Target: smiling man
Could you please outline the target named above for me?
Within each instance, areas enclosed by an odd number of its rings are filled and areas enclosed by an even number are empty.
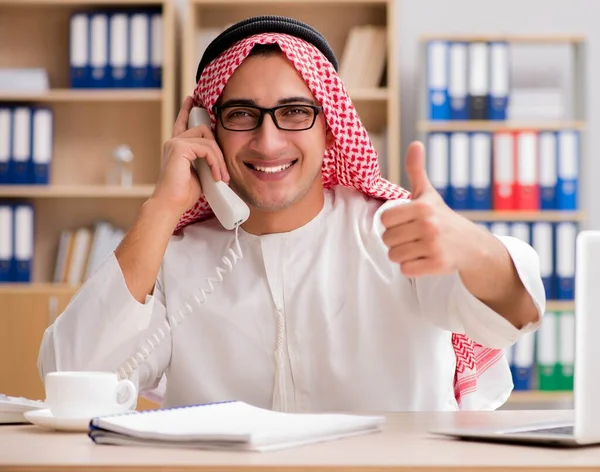
[[[143,206],[136,221],[114,253],[110,254],[44,335],[38,364],[41,374],[56,370],[108,370],[128,375],[143,392],[155,388],[162,377],[167,377],[163,407],[236,399],[267,408],[288,411],[366,411],[492,409],[502,405],[512,390],[511,374],[501,351],[538,326],[546,304],[536,254],[531,247],[514,238],[498,238],[449,209],[430,184],[424,167],[425,149],[415,142],[407,150],[406,167],[412,194],[382,179],[377,156],[337,73],[337,61],[324,38],[309,26],[288,18],[259,16],[232,26],[209,46],[200,62],[195,93],[184,101],[164,151],[163,168],[154,193]],[[207,159],[215,179],[227,182],[251,207],[250,218],[237,231],[226,231],[212,215],[190,164],[196,159]],[[186,129],[190,111],[195,104],[208,109],[212,125]]]

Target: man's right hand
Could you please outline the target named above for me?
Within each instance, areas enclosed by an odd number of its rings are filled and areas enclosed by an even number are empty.
[[[188,96],[184,101],[173,127],[172,137],[164,144],[161,171],[155,190],[151,198],[160,202],[161,206],[171,209],[179,216],[194,205],[203,193],[196,173],[191,164],[197,159],[206,159],[214,179],[229,182],[229,177],[222,153],[209,127],[203,124],[194,128],[188,129],[189,114],[193,106],[193,99]]]

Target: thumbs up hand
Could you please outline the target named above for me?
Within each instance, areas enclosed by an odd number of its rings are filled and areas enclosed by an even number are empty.
[[[382,236],[383,242],[389,249],[388,253],[390,260],[400,264],[402,273],[410,277],[447,274],[460,270],[462,266],[469,263],[470,256],[475,253],[471,250],[481,237],[481,229],[471,221],[461,216],[448,207],[429,180],[425,167],[425,151],[421,142],[414,142],[409,146],[406,158],[406,171],[410,184],[412,200],[409,204],[394,207],[382,213],[381,220],[385,230]]]

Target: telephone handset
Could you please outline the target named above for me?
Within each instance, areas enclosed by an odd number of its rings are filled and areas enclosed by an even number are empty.
[[[203,193],[213,212],[223,227],[229,230],[233,230],[248,219],[250,211],[246,204],[225,182],[221,181],[216,182],[212,176],[210,168],[205,159],[196,159],[194,165],[197,171],[200,181]],[[209,119],[208,114],[205,109],[199,107],[195,107],[191,110],[188,124],[188,128],[196,127],[203,123],[209,125]]]
[[[216,266],[216,277],[206,278],[207,288],[200,287],[196,293],[192,293],[190,297],[198,306],[204,303],[208,295],[214,292],[215,284],[223,282],[223,274],[232,270],[237,261],[243,258],[242,252],[239,244],[238,233],[239,226],[248,219],[250,212],[249,208],[243,200],[223,181],[215,181],[211,173],[210,168],[204,158],[198,158],[193,164],[198,174],[203,193],[213,212],[223,227],[229,230],[235,230],[235,250],[232,246],[228,250],[229,256],[222,256],[223,266]],[[120,380],[126,378],[144,362],[160,342],[165,339],[172,329],[183,322],[186,317],[194,313],[194,306],[184,302],[183,308],[174,314],[168,314],[169,319],[162,322],[155,332],[144,340],[138,351],[119,367],[116,373]],[[203,123],[209,124],[208,114],[205,109],[196,107],[191,110],[187,128],[195,127]]]

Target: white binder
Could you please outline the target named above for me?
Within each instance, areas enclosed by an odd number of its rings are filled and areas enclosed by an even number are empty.
[[[110,39],[109,58],[110,64],[109,68],[110,72],[110,86],[114,88],[120,88],[127,87],[127,82],[128,78],[127,69],[129,60],[128,55],[129,50],[128,46],[129,40],[129,23],[127,14],[123,13],[115,13],[110,16],[110,25],[109,29],[110,35]]]
[[[12,110],[8,107],[0,107],[0,185],[10,183],[11,179],[10,170],[12,131]]]
[[[445,133],[431,133],[428,137],[427,170],[427,173],[431,183],[446,201],[448,197],[449,177],[449,150],[448,135]]]
[[[12,281],[13,248],[14,244],[13,240],[14,236],[13,221],[13,211],[11,206],[7,204],[0,204],[0,283]]]
[[[91,70],[90,85],[95,88],[105,88],[110,85],[108,57],[109,40],[108,39],[108,27],[109,29],[108,16],[106,13],[94,13],[90,15],[90,62]]]

